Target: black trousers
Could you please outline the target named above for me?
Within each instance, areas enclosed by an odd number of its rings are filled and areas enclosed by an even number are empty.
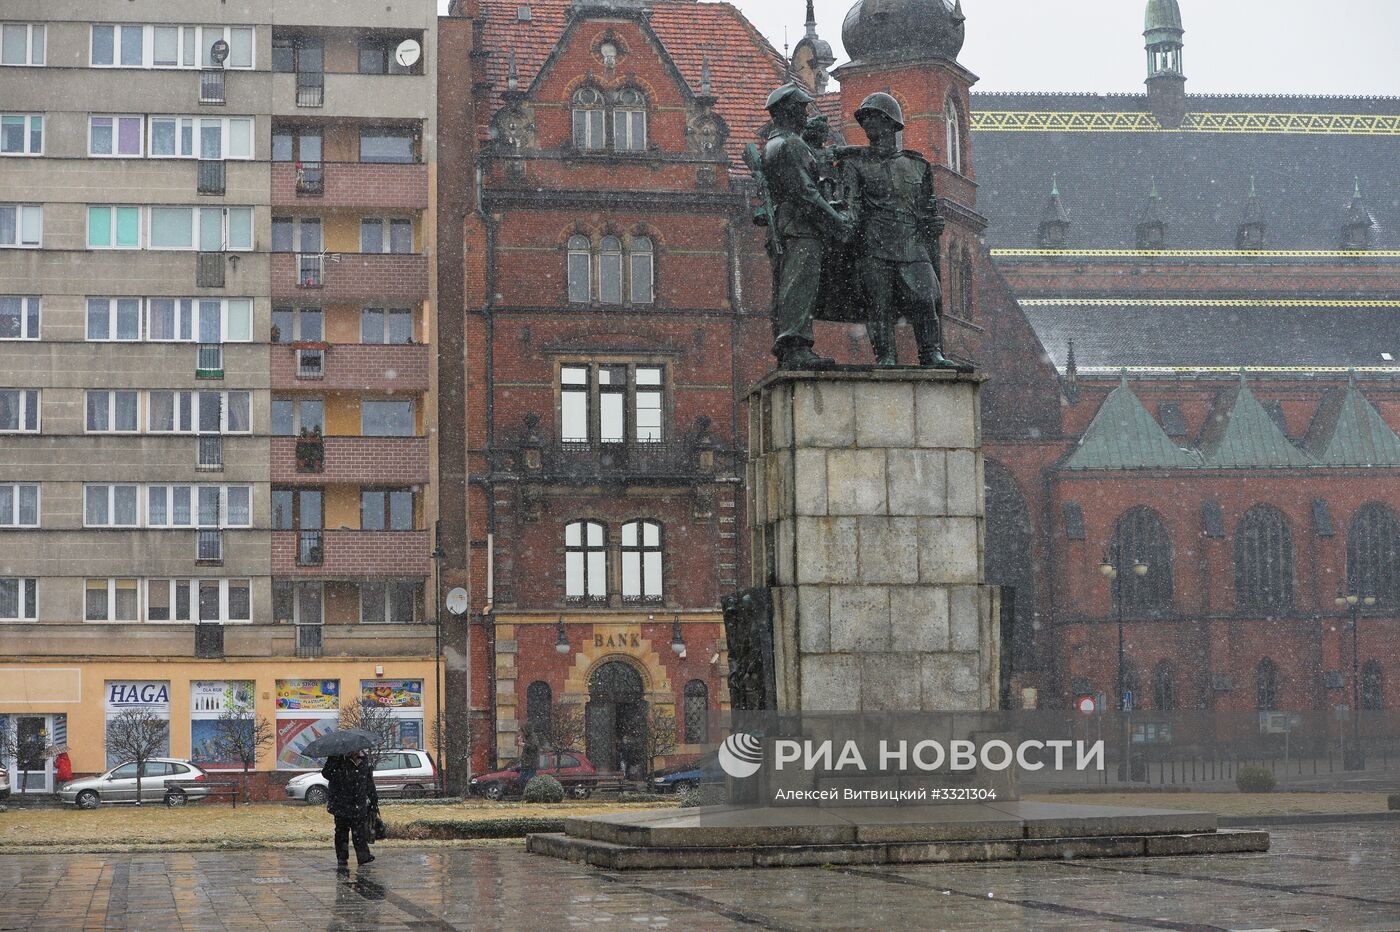
[[[357,862],[362,863],[372,857],[369,846],[372,837],[368,819],[360,819],[354,820],[340,816],[335,816],[334,844],[338,861],[344,863],[348,861],[348,841],[352,834]]]

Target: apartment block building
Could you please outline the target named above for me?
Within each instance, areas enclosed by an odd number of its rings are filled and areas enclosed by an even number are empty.
[[[169,753],[215,768],[234,765],[211,741],[212,721],[231,707],[276,723],[276,744],[260,752],[257,769],[269,776],[313,765],[297,750],[334,721],[340,706],[367,700],[394,708],[403,744],[427,747],[437,703],[431,558],[434,521],[434,320],[436,15],[434,0],[383,3],[343,0],[330,8],[284,0],[7,0],[0,12],[0,725],[17,740],[27,790],[53,788],[52,755],[65,748],[80,774],[106,768],[105,723],[132,705],[151,708],[168,718]]]

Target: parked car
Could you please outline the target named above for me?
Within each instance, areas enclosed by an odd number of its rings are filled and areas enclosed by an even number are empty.
[[[4,768],[0,766],[0,801],[7,799],[10,794],[10,781],[8,771]]]
[[[718,762],[717,752],[711,752],[682,765],[674,766],[658,772],[652,779],[652,786],[655,792],[661,793],[672,792],[683,797],[700,785],[724,785],[726,777]]]
[[[381,754],[374,767],[375,784],[380,795],[388,797],[398,796],[412,798],[428,795],[437,785],[437,772],[428,753],[414,749],[395,749]],[[293,777],[284,788],[289,799],[305,800],[308,805],[325,805],[327,798],[327,781],[318,770]]]
[[[598,772],[583,753],[576,751],[547,751],[541,753],[536,775],[550,775],[563,785],[567,796],[576,799],[586,799],[592,794],[599,780]],[[518,761],[504,770],[479,775],[470,781],[469,792],[493,800],[521,794],[524,789],[520,780],[520,766]]]
[[[144,762],[141,778],[141,799],[142,803],[163,801],[170,807],[182,805],[190,799],[205,798],[210,789],[202,783],[209,778],[203,770],[186,760],[158,758]],[[135,803],[137,799],[137,763],[126,762],[97,777],[68,781],[58,791],[61,802],[74,804],[81,809],[94,809],[104,803]]]

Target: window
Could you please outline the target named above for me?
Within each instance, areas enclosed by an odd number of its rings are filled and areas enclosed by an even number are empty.
[[[1363,711],[1380,711],[1384,709],[1383,671],[1380,662],[1373,658],[1366,661],[1361,668],[1360,693],[1360,706]],[[3,617],[3,608],[0,608],[0,617]]]
[[[39,390],[0,389],[0,432],[21,432],[38,433],[40,428],[40,394]]]
[[[1261,711],[1276,711],[1278,707],[1278,673],[1277,666],[1271,659],[1266,657],[1259,662],[1256,669],[1256,710]]]
[[[407,580],[389,580],[385,581],[368,581],[360,583],[361,605],[361,623],[415,624],[415,609],[418,583]]]
[[[618,93],[614,113],[614,147],[616,151],[645,151],[647,147],[647,123],[646,100],[642,93],[634,89],[624,89]]]
[[[0,248],[38,248],[42,240],[42,206],[36,205],[0,204]]]
[[[88,206],[88,249],[139,249],[141,245],[141,208],[134,206]]]
[[[361,316],[361,342],[365,344],[384,344],[401,345],[413,343],[413,313],[411,309],[401,308],[363,308]]]
[[[1163,660],[1158,663],[1154,669],[1153,676],[1153,709],[1160,711],[1171,711],[1176,709],[1175,682],[1175,671],[1173,666],[1169,661]]]
[[[244,485],[222,486],[152,485],[145,489],[146,523],[148,527],[251,528],[251,487]]]
[[[201,251],[247,251],[252,249],[252,208],[228,208],[150,207],[150,249],[197,249]]]
[[[0,25],[0,65],[9,66],[41,66],[45,65],[46,41],[46,28],[44,24],[6,23]]]
[[[274,217],[272,221],[272,252],[285,252],[319,253],[323,250],[322,221],[318,218],[302,218]]]
[[[629,282],[631,304],[651,304],[654,298],[654,261],[652,243],[650,239],[645,237],[636,237],[631,240],[629,251]]]
[[[137,298],[123,298],[89,297],[87,301],[87,316],[86,339],[90,341],[138,341],[141,337],[141,300]]]
[[[361,531],[414,531],[414,497],[411,489],[366,489],[361,491]]]
[[[162,485],[154,485],[147,488],[147,509],[148,527],[195,527],[193,506],[194,498],[194,487],[187,485],[168,486]]]
[[[248,70],[254,67],[254,29],[250,26],[194,26],[94,24],[91,29],[90,64],[94,67],[112,67],[170,69],[218,68]],[[229,56],[222,65],[216,64],[212,56],[212,47],[221,40],[229,44]]]
[[[623,266],[621,241],[617,237],[607,236],[601,240],[599,250],[598,275],[598,291],[599,301],[603,304],[617,305],[622,303],[622,280]]]
[[[323,135],[320,129],[286,128],[275,128],[272,137],[272,161],[318,163],[322,161],[323,143]]]
[[[566,584],[566,598],[571,601],[605,601],[607,596],[607,570],[606,531],[602,524],[589,521],[568,523],[565,530]]]
[[[584,150],[602,150],[605,146],[605,113],[602,94],[596,88],[586,87],[579,90],[574,94],[572,115],[573,125],[573,138],[575,147]]]
[[[84,489],[84,526],[93,528],[104,527],[115,527],[132,528],[140,526],[140,487],[136,485],[86,485]]]
[[[359,162],[364,163],[413,163],[417,161],[416,152],[416,133],[410,129],[376,128],[361,129]]]
[[[708,702],[708,687],[704,681],[696,679],[687,682],[684,689],[684,744],[702,744],[708,742],[709,707]]]
[[[89,117],[89,155],[95,157],[139,157],[143,156],[144,118],[137,115],[97,115]],[[156,135],[153,130],[153,142]]]
[[[394,219],[366,218],[361,220],[361,253],[386,253],[409,254],[413,252],[413,222],[407,219]]]
[[[322,73],[324,69],[324,45],[320,39],[300,36],[280,37],[273,40],[272,59],[272,71],[282,73]]]
[[[1278,510],[1266,505],[1259,505],[1247,512],[1236,531],[1235,568],[1237,607],[1242,611],[1276,613],[1291,609],[1294,601],[1294,554],[1291,534],[1285,518]]]
[[[1178,438],[1185,437],[1188,432],[1183,412],[1179,403],[1173,402],[1161,402],[1158,407],[1158,415],[1163,428],[1169,437]]]
[[[245,579],[205,579],[194,580],[176,580],[175,583],[184,583],[196,593],[196,621],[200,623],[251,623],[250,581]],[[152,580],[156,583],[166,582],[162,580]]]
[[[621,532],[622,594],[624,601],[661,601],[663,593],[662,550],[661,524],[650,521],[635,521],[623,525]]]
[[[590,303],[592,296],[592,243],[588,237],[581,235],[571,236],[568,242],[567,274],[569,302],[583,304]]]
[[[975,286],[973,265],[970,252],[966,247],[961,251],[959,282],[959,295],[961,303],[961,315],[964,320],[971,321],[975,319]]]
[[[274,530],[317,530],[323,528],[323,492],[318,489],[273,489],[272,494],[272,526]]]
[[[38,156],[43,154],[44,117],[40,115],[24,114],[0,114],[0,155]]]
[[[40,298],[36,296],[0,296],[0,340],[37,340],[40,336]]]
[[[239,117],[151,116],[150,121],[149,153],[151,158],[194,158],[206,160],[250,160],[253,156],[253,117]]]
[[[947,165],[953,172],[962,173],[962,124],[959,110],[951,96],[947,101],[945,107],[945,123],[946,133]]]
[[[272,435],[277,436],[296,436],[313,433],[324,433],[324,402],[320,399],[305,398],[297,399],[273,398],[271,405],[271,415]]]
[[[361,421],[361,435],[367,437],[407,437],[416,435],[414,401],[367,401],[362,402]]]
[[[276,330],[274,341],[280,343],[305,342],[322,342],[324,338],[324,311],[320,308],[275,308],[272,315],[272,323]]]
[[[390,38],[386,37],[362,38],[359,43],[359,74],[421,74],[421,58],[412,66],[401,65],[394,56],[398,46],[407,36]]]
[[[139,431],[139,392],[132,390],[115,391],[107,390],[87,390],[86,395],[86,431],[90,433],[133,433]]]
[[[1382,504],[1370,504],[1358,510],[1351,520],[1347,538],[1347,580],[1350,591],[1362,596],[1374,596],[1381,604],[1391,607],[1400,606],[1400,521],[1393,510]]]
[[[154,342],[194,341],[193,322],[195,299],[152,298],[147,303],[147,339]]]
[[[0,484],[0,528],[9,527],[14,528],[39,527],[39,486],[35,484]]]
[[[29,578],[0,577],[0,621],[24,621],[37,619],[37,579]]]
[[[132,578],[101,578],[86,580],[85,621],[134,622],[138,620],[139,593],[139,580]]]
[[[1122,515],[1116,524],[1111,553],[1117,553],[1120,561],[1119,574],[1114,581],[1115,598],[1120,598],[1127,612],[1151,614],[1169,612],[1172,607],[1172,550],[1170,536],[1161,518],[1150,509],[1136,508]],[[1138,562],[1148,567],[1145,575],[1138,575],[1133,569]]]
[[[639,304],[652,304],[655,298],[655,252],[652,239],[644,236],[631,237],[626,242],[621,238],[609,235],[600,239],[595,250],[593,243],[587,236],[576,234],[568,239],[566,267],[569,303],[581,304],[596,301],[604,305]]]
[[[547,682],[538,680],[529,684],[526,691],[527,705],[527,724],[542,743],[548,740],[552,730],[552,722],[553,704],[552,689]]]
[[[560,387],[560,439],[567,443],[620,443],[625,442],[650,443],[664,440],[664,368],[657,366],[618,364],[566,365],[561,368]]]
[[[91,29],[90,64],[94,67],[143,67],[145,63],[144,50],[145,27],[137,25],[94,24]]]

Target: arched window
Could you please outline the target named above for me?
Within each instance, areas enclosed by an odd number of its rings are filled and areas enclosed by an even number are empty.
[[[962,130],[960,114],[954,100],[950,97],[947,101],[945,107],[945,115],[947,162],[949,168],[955,172],[962,174]]]
[[[527,688],[527,723],[541,743],[549,741],[551,732],[552,706],[552,690],[548,683],[543,681],[533,681]]]
[[[1153,615],[1170,612],[1172,608],[1173,578],[1171,541],[1164,522],[1155,512],[1147,508],[1134,508],[1121,516],[1116,523],[1112,546],[1121,564],[1113,586],[1115,598],[1121,598],[1125,612]],[[1139,576],[1134,567],[1138,562],[1147,566],[1147,572]]]
[[[1294,553],[1290,530],[1282,513],[1268,505],[1258,505],[1247,512],[1236,531],[1235,566],[1237,605],[1240,610],[1270,613],[1286,611],[1293,606],[1294,580]]]
[[[684,689],[684,744],[700,744],[708,741],[708,687],[704,681],[696,679],[688,681]]]
[[[605,601],[607,596],[607,568],[606,533],[603,524],[590,521],[579,521],[568,524],[565,531],[566,571],[566,596],[568,600],[579,602],[596,602]]]
[[[630,299],[632,304],[652,304],[654,296],[654,278],[653,245],[649,237],[633,237],[629,245]]]
[[[578,90],[573,97],[573,137],[576,148],[584,150],[602,150],[605,146],[605,113],[603,96],[596,88],[586,87]]]
[[[1347,540],[1347,580],[1350,591],[1363,596],[1375,596],[1382,605],[1400,606],[1400,521],[1389,507],[1381,504],[1370,504],[1358,510],[1350,523]]]
[[[644,151],[647,147],[647,122],[646,99],[640,91],[629,88],[619,92],[616,97],[614,116],[614,147],[616,151]]]
[[[623,269],[621,241],[616,237],[608,236],[601,239],[599,253],[599,286],[598,291],[600,303],[607,305],[620,305],[622,301],[622,281]]]
[[[1270,658],[1264,658],[1259,663],[1256,669],[1256,707],[1258,711],[1277,711],[1278,694],[1277,689],[1278,673],[1276,664]]]
[[[592,258],[591,241],[587,236],[577,235],[570,237],[568,243],[567,276],[568,284],[568,299],[570,303],[585,304],[590,302],[592,297]]]
[[[975,313],[975,295],[973,265],[970,251],[964,246],[961,255],[959,271],[959,280],[961,307],[961,315],[964,320],[973,321]]]
[[[1361,710],[1372,711],[1384,710],[1383,671],[1380,662],[1372,657],[1361,668],[1360,695]]]
[[[663,595],[662,550],[662,529],[659,523],[644,520],[627,523],[622,527],[621,546],[622,570],[622,593],[624,601],[660,601]]]
[[[1175,680],[1175,671],[1173,666],[1169,661],[1163,660],[1155,666],[1153,674],[1153,709],[1160,711],[1170,711],[1176,709]]]

